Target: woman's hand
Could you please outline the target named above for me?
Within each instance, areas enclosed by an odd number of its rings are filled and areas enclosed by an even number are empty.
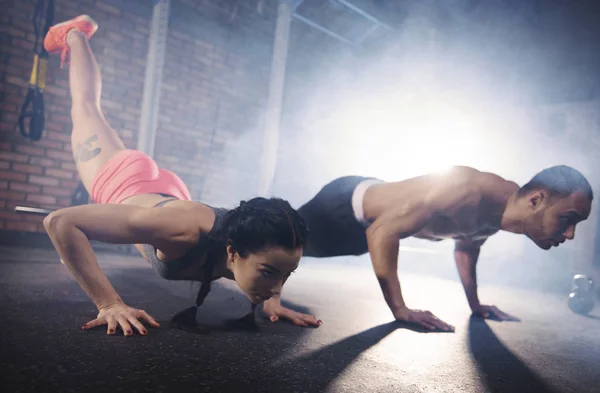
[[[146,335],[147,331],[140,320],[146,321],[150,326],[157,328],[161,326],[156,321],[156,320],[143,310],[132,308],[123,303],[116,303],[105,307],[100,308],[97,318],[83,325],[81,329],[85,330],[106,324],[108,326],[107,335],[115,335],[117,326],[120,326],[125,336],[129,336],[133,335],[132,325],[142,335]]]
[[[278,303],[266,301],[263,306],[263,313],[266,319],[267,317],[272,322],[276,322],[280,319],[286,319],[299,326],[306,327],[310,325],[312,326],[319,327],[323,322],[315,317],[315,316],[294,311],[282,306]]]

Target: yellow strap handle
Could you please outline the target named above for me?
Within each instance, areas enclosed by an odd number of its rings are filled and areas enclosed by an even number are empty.
[[[40,89],[44,89],[46,86],[46,81],[48,58],[40,58],[38,54],[34,54],[34,58],[32,71],[31,73],[29,83],[30,86],[36,86]]]
[[[31,74],[29,82],[29,85],[34,86],[37,84],[37,78],[38,76],[37,69],[38,71],[39,55],[35,53],[34,58],[33,65]]]
[[[40,58],[39,63],[38,73],[37,86],[40,89],[45,89],[46,85],[46,81],[47,69],[48,59],[46,58]]]

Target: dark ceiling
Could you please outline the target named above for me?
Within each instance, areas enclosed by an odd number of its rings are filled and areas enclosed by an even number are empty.
[[[496,85],[506,82],[520,87],[535,103],[600,100],[600,1],[596,0],[345,0],[392,27],[391,31],[379,28],[364,41],[359,50],[368,53],[373,49],[404,44],[403,34],[409,24],[420,23],[435,31],[436,38],[435,53],[439,63],[449,63],[452,68],[463,67],[466,73],[487,73],[487,78],[495,79]],[[351,40],[361,37],[373,24],[362,17],[350,11],[336,0],[302,0],[297,12]],[[274,19],[277,0],[221,0],[223,9],[245,6],[255,9],[267,19]],[[127,7],[148,16],[152,9],[145,0],[132,0],[127,2]],[[172,22],[179,15],[192,15],[182,0],[172,2]],[[316,35],[320,41],[335,40],[318,31]],[[115,0],[102,0],[122,7],[126,4]],[[235,18],[229,21],[235,27]]]
[[[452,62],[453,67],[478,68],[497,79],[496,83],[509,82],[519,86],[537,103],[546,103],[600,99],[600,1],[592,0],[347,0],[351,3],[393,28],[391,32],[380,28],[363,43],[363,48],[394,45],[402,45],[402,34],[406,32],[407,26],[417,21],[436,33],[435,55],[441,63]],[[362,35],[373,24],[335,0],[306,0],[301,2],[298,12],[343,36],[354,40]]]

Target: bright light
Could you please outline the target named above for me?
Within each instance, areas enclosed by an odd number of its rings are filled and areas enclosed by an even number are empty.
[[[486,145],[482,122],[472,113],[459,107],[456,103],[431,100],[425,102],[406,96],[391,100],[364,101],[344,105],[343,116],[336,116],[336,127],[328,136],[331,155],[337,158],[330,163],[344,172],[372,176],[377,176],[386,180],[400,180],[428,173],[444,171],[455,165],[479,166],[485,159],[485,155],[480,154],[482,146]]]

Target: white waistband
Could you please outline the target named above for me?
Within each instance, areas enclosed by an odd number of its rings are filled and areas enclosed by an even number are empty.
[[[368,188],[372,185],[382,183],[382,181],[378,179],[368,179],[359,183],[355,189],[352,196],[352,205],[355,217],[359,223],[367,227],[372,223],[368,221],[364,218],[363,202],[364,196]]]

